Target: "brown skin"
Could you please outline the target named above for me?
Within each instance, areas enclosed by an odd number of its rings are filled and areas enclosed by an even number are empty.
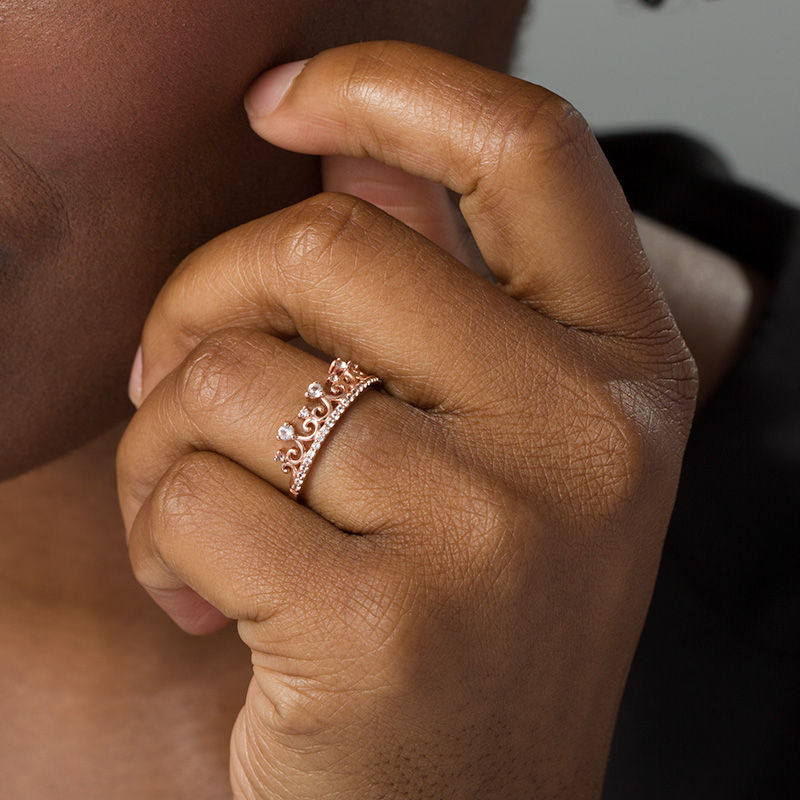
[[[228,2],[0,2],[0,394],[0,477],[6,478],[37,464],[48,464],[0,485],[0,779],[4,800],[127,798],[216,800],[229,794],[226,744],[250,674],[246,650],[231,629],[209,638],[188,638],[153,604],[133,579],[125,548],[114,479],[114,451],[132,409],[125,393],[130,363],[156,291],[183,256],[215,233],[314,193],[320,186],[318,159],[275,150],[251,132],[241,103],[246,88],[260,71],[283,60],[306,56],[338,42],[383,36],[413,39],[503,67],[521,9],[504,3],[505,15],[483,13],[482,0],[410,0],[394,4],[367,1],[235,0]],[[68,456],[56,456],[92,438]]]
[[[423,4],[278,4],[191,4],[192,15],[182,14],[178,3],[157,5],[135,30],[127,17],[111,19],[107,4],[59,4],[57,15],[45,7],[0,3],[2,197],[0,265],[3,349],[2,373],[15,379],[3,382],[2,409],[4,475],[41,462],[101,431],[125,413],[124,384],[141,324],[158,287],[183,254],[218,231],[314,192],[320,182],[315,159],[278,153],[250,134],[239,104],[248,82],[262,67],[352,38],[387,35],[424,41],[497,67],[503,65],[516,13],[473,15],[473,4],[444,4],[439,18],[428,0]],[[230,628],[208,638],[189,639],[171,624],[135,585],[123,549],[113,479],[113,454],[123,427],[119,425],[72,454],[0,486],[2,612],[0,638],[3,642],[0,689],[0,774],[8,798],[84,797],[214,798],[228,796],[226,742],[250,672],[245,650]],[[136,52],[134,59],[108,59],[101,44],[113,40]],[[154,93],[154,73],[149,64],[169,63],[170,82]],[[329,185],[346,189],[342,162],[328,166]],[[451,240],[449,250],[478,271],[481,261]],[[214,57],[192,44],[214,34]],[[304,14],[317,13],[331,13],[309,32]],[[43,72],[43,64],[59,77],[57,91]],[[142,4],[118,3],[111,8],[129,12]],[[150,101],[160,112],[147,119]],[[132,119],[143,126],[131,135]]]
[[[694,410],[696,368],[654,279],[622,191],[587,124],[565,101],[543,89],[435,51],[406,44],[378,42],[325,51],[310,61],[273,114],[269,101],[292,74],[284,67],[259,80],[245,100],[254,129],[267,140],[296,151],[373,159],[443,185],[461,196],[460,208],[486,262],[501,283],[493,286],[449,252],[363,200],[329,192],[231,231],[194,252],[170,278],[153,306],[142,339],[143,373],[132,377],[132,397],[140,406],[120,445],[117,461],[120,497],[135,575],[160,606],[186,631],[209,633],[233,618],[252,654],[253,680],[230,742],[234,798],[599,797],[619,699],[648,604]],[[384,379],[384,391],[369,391],[347,412],[314,464],[301,506],[285,496],[287,481],[263,435],[278,428],[311,376],[324,376],[328,359],[299,351],[286,341],[298,335],[319,351],[354,360]]]
[[[501,65],[522,3],[509,3],[491,22],[485,44],[479,35],[485,0],[383,2],[379,0],[230,0],[223,3],[182,0],[163,2],[72,0],[22,3],[0,0],[0,357],[0,405],[0,480],[26,470],[88,440],[130,412],[124,388],[144,318],[159,287],[184,255],[219,232],[312,194],[320,187],[317,160],[279,152],[251,134],[240,102],[248,84],[263,69],[343,42],[373,38],[410,39]]]
[[[739,263],[727,255],[642,215],[636,215],[637,227],[650,261],[677,323],[695,358],[700,378],[698,404],[701,408],[715,392],[732,368],[760,317],[770,287],[763,276]]]

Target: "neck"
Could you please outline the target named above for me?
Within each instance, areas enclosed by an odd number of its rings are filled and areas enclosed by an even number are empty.
[[[227,762],[228,738],[251,674],[250,662],[233,625],[210,637],[190,637],[178,629],[135,582],[128,561],[116,497],[114,455],[124,425],[119,425],[76,451],[27,474],[0,485],[0,726],[0,771],[4,797],[45,798],[57,784],[62,800],[99,797],[111,785],[114,798],[230,797]],[[97,753],[117,754],[98,760]]]
[[[0,590],[11,607],[45,606],[51,609],[80,609],[88,615],[107,613],[110,605],[125,607],[140,602],[142,593],[132,576],[124,543],[124,533],[117,505],[114,462],[116,446],[127,420],[73,452],[23,475],[0,484]]]

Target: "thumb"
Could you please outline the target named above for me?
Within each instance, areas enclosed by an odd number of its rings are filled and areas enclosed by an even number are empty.
[[[493,278],[480,253],[465,222],[451,200],[445,187],[369,158],[342,156],[324,156],[322,160],[322,184],[324,190],[354,195],[376,206],[435,243],[479,274]]]

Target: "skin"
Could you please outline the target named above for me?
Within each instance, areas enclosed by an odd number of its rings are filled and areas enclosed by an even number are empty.
[[[625,677],[651,594],[695,403],[696,369],[647,261],[622,192],[587,124],[573,108],[549,91],[416,45],[380,42],[335,49],[263,76],[245,98],[254,131],[288,149],[339,157],[365,156],[455,191],[476,244],[500,283],[492,285],[440,246],[360,198],[329,192],[233,230],[193,253],[166,282],[148,318],[130,392],[139,407],[117,450],[119,493],[134,574],[155,600],[184,630],[206,634],[235,619],[254,666],[250,688],[231,737],[231,779],[235,798],[312,797],[598,797]],[[320,352],[354,359],[383,378],[385,390],[365,392],[318,456],[302,507],[285,496],[285,478],[262,439],[285,419],[288,391],[325,372],[326,360],[289,344],[297,334]]]
[[[341,0],[324,4],[298,1],[167,2],[0,2],[0,401],[0,570],[0,772],[4,798],[219,798],[229,794],[227,739],[248,685],[247,653],[232,629],[203,640],[187,637],[150,601],[133,578],[125,549],[114,475],[114,452],[133,409],[126,395],[128,373],[145,318],[160,286],[182,257],[216,233],[315,193],[322,185],[318,158],[281,152],[252,133],[241,102],[246,88],[263,69],[344,41],[385,36],[412,39],[502,67],[507,58],[521,8],[510,2],[499,15],[488,3],[417,0],[396,4]],[[108,634],[122,620],[124,635]]]
[[[677,323],[693,354],[699,373],[698,407],[702,407],[713,395],[731,370],[761,315],[770,287],[762,275],[737,262],[729,256],[643,215],[635,215],[639,234],[651,264]]]
[[[157,2],[74,0],[23,2],[0,0],[0,282],[0,375],[0,439],[3,443],[0,479],[10,477],[78,446],[130,413],[124,389],[143,321],[159,287],[183,256],[219,232],[312,194],[320,186],[317,160],[279,152],[251,134],[240,102],[245,90],[259,72],[283,61],[304,57],[337,43],[370,38],[408,39],[481,58],[495,67],[505,58],[522,3],[510,2],[491,23],[485,40],[475,35],[487,21],[485,0],[389,4],[376,0],[344,0],[321,4],[315,0],[233,0],[223,3],[185,1]]]
[[[423,25],[417,3],[390,11],[385,4],[325,4],[322,21],[309,25],[320,5],[272,4],[268,11],[245,2],[226,5],[223,20],[217,4],[157,7],[158,19],[131,14],[134,4],[114,3],[118,19],[88,3],[0,6],[0,74],[15,77],[2,85],[2,277],[3,375],[2,415],[5,476],[48,461],[43,467],[0,485],[3,531],[0,554],[3,600],[0,621],[4,641],[0,706],[0,770],[8,797],[76,796],[221,797],[229,793],[227,741],[251,674],[246,652],[231,627],[206,638],[188,638],[152,605],[133,580],[123,547],[114,482],[114,452],[128,418],[123,388],[142,324],[157,291],[181,257],[214,234],[312,194],[318,189],[351,190],[408,222],[477,273],[486,270],[457,217],[447,216],[446,195],[370,163],[364,171],[341,159],[328,160],[321,176],[316,158],[279,152],[251,134],[240,104],[245,88],[261,69],[341,41],[383,35],[412,39],[458,52],[492,66],[503,66],[518,9],[509,9],[508,20],[466,2],[454,28],[449,3],[432,21],[429,1]],[[114,41],[136,42],[137,58],[109,61],[102,45]],[[604,743],[589,746],[584,786],[595,786]],[[169,84],[153,90],[153,66],[170,61]],[[654,551],[650,549],[636,609],[642,616]],[[195,598],[208,630],[220,620]],[[222,57],[209,61],[200,43],[211,40]],[[149,135],[130,136],[132,115]],[[639,621],[634,617],[627,632],[629,651]],[[262,764],[239,777],[252,783]],[[563,764],[546,779],[560,781]]]

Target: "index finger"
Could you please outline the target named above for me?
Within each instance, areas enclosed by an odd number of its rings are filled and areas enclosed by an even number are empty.
[[[272,143],[296,152],[366,156],[442,184],[461,195],[461,210],[488,265],[510,294],[562,323],[595,331],[641,338],[650,330],[663,332],[669,314],[651,273],[626,199],[591,130],[581,115],[562,98],[541,87],[425,47],[397,42],[371,42],[330,49],[303,63],[284,65],[262,75],[249,90],[245,103],[254,130]]]

